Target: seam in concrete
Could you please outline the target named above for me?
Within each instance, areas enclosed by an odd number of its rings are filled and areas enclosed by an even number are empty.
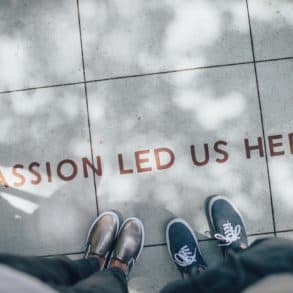
[[[92,142],[92,138],[91,125],[89,112],[88,93],[87,89],[86,76],[85,68],[84,55],[83,45],[82,36],[81,22],[79,4],[79,0],[76,0],[78,17],[79,34],[80,38],[81,52],[82,61],[84,85],[85,95],[86,107],[87,115],[87,119],[89,134],[89,138],[91,155],[91,159],[93,166],[95,166],[93,150]],[[99,214],[99,207],[97,189],[96,179],[94,170],[92,170],[95,196],[97,214]]]
[[[255,78],[256,83],[258,100],[259,106],[260,115],[262,131],[264,149],[265,151],[265,158],[267,174],[270,199],[272,217],[273,225],[274,235],[276,238],[276,226],[275,213],[273,200],[271,184],[271,179],[269,166],[267,149],[266,136],[266,131],[265,133],[263,114],[261,99],[259,85],[257,69],[255,58],[255,54],[254,43],[251,24],[250,14],[249,9],[248,0],[246,0],[247,13],[249,25],[250,36],[252,53],[253,55],[253,59]]]
[[[60,256],[73,255],[77,255],[84,254],[84,251],[79,251],[77,252],[69,252],[65,254],[66,253],[44,255],[40,255],[40,257],[49,257]],[[260,233],[248,234],[248,237],[255,236],[264,236],[274,234],[274,232],[272,231],[270,232],[264,232]],[[144,248],[160,247],[165,246],[166,246],[166,243],[164,241],[163,243],[151,244],[145,245]],[[214,238],[209,238],[207,239],[200,239],[197,241],[201,242],[216,241],[216,239]],[[276,232],[276,233],[293,232],[293,229],[289,230],[281,230]]]
[[[0,94],[8,94],[17,92],[21,92],[37,90],[48,89],[58,87],[69,86],[85,84],[84,83],[83,81],[77,81],[79,82],[65,83],[61,84],[47,85],[36,87],[24,88],[20,89],[16,89],[10,90],[0,91]]]
[[[144,73],[143,74],[129,75],[113,77],[84,81],[73,82],[69,83],[65,83],[50,85],[46,85],[35,87],[24,88],[20,89],[16,89],[0,91],[0,95],[3,94],[7,94],[17,92],[36,90],[43,89],[58,87],[66,86],[79,85],[87,83],[91,83],[107,81],[120,79],[135,78],[157,75],[172,73],[201,70],[208,69],[225,67],[234,66],[238,66],[257,63],[274,62],[288,60],[293,60],[293,57],[282,57],[280,58],[275,58],[267,59],[252,61],[242,62],[236,63],[222,64],[206,66],[194,67],[181,69],[177,69],[158,72]]]
[[[248,61],[246,62],[231,63],[225,64],[219,64],[217,65],[203,66],[186,68],[169,70],[157,72],[138,74],[131,75],[112,77],[99,79],[91,80],[87,80],[87,83],[91,83],[107,81],[130,78],[137,78],[149,76],[163,75],[166,74],[184,72],[192,71],[209,69],[214,68],[218,68],[234,66],[238,66],[242,65],[253,64],[253,61]]]
[[[280,61],[291,60],[293,59],[293,57],[281,57],[279,58],[264,59],[262,60],[263,59],[257,60],[256,59],[255,63],[259,63],[272,62]]]

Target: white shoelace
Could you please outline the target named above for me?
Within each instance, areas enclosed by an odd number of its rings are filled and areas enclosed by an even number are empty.
[[[232,244],[234,242],[240,239],[239,234],[240,236],[241,231],[241,227],[240,225],[236,225],[234,228],[232,225],[228,220],[227,223],[223,224],[224,234],[224,235],[218,233],[214,235],[216,239],[226,242],[222,244],[219,244],[219,246],[228,246]]]
[[[195,262],[196,262],[196,248],[194,252],[194,253],[191,251],[187,245],[184,245],[179,251],[179,252],[174,255],[175,262],[179,265],[183,267],[189,266],[190,265]]]

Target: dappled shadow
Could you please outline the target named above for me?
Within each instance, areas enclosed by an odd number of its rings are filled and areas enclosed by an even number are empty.
[[[276,58],[292,57],[293,38],[291,37],[293,34],[293,4],[291,0],[272,1],[268,0],[256,1],[248,0],[251,13],[251,23],[253,31],[255,54],[257,60]]]
[[[98,193],[101,209],[117,208],[121,207],[127,215],[135,214],[143,218],[147,228],[147,244],[164,242],[164,224],[170,213],[186,218],[198,232],[204,233],[208,228],[204,213],[204,199],[211,194],[221,193],[231,197],[243,209],[250,233],[267,232],[272,231],[272,222],[266,215],[271,212],[265,163],[264,159],[255,156],[250,160],[246,159],[243,139],[247,137],[255,144],[257,136],[262,136],[255,82],[252,65],[243,65],[238,67],[210,69],[199,71],[175,73],[159,76],[143,77],[132,79],[100,82],[88,86],[90,113],[94,113],[97,108],[107,110],[100,116],[91,116],[94,137],[93,142],[95,151],[104,158],[105,170]],[[157,172],[152,151],[158,147],[168,147],[174,151],[176,157],[174,165],[170,169]],[[150,149],[152,154],[148,156],[153,173],[138,173],[135,169],[134,151]],[[201,168],[193,164],[189,147],[195,144],[198,160],[204,160],[203,143],[208,143],[210,150],[210,162]],[[220,157],[214,150],[214,143],[219,140],[224,140],[228,144],[225,148],[229,155],[228,161],[219,165],[215,160]],[[134,169],[134,174],[120,175],[117,162],[117,153],[123,153],[125,167]],[[146,208],[145,202],[152,202],[153,208]]]
[[[189,220],[197,230],[203,233],[208,229],[204,214],[203,201],[209,194],[222,193],[231,197],[244,213],[250,233],[272,232],[271,208],[265,160],[255,154],[251,160],[246,159],[243,139],[248,138],[254,144],[262,132],[256,85],[253,64],[232,67],[207,69],[191,72],[178,72],[169,74],[101,82],[89,85],[90,115],[93,131],[94,151],[103,156],[107,167],[98,192],[100,205],[104,210],[113,206],[123,209],[128,216],[134,213],[142,217],[147,222],[158,213],[158,225],[149,225],[147,243],[159,243],[163,241],[164,219],[169,218],[169,211],[175,216],[183,216]],[[252,61],[252,55],[247,14],[245,1],[212,2],[208,1],[165,1],[159,6],[154,2],[126,2],[119,5],[118,1],[97,3],[89,0],[81,3],[81,18],[85,55],[87,79],[97,79],[202,66]],[[144,149],[152,149],[156,147],[170,147],[176,153],[176,163],[170,170],[141,174],[119,175],[117,163],[117,153],[123,153],[127,167],[135,167],[134,151]],[[209,143],[210,150],[218,139],[228,141],[229,161],[223,164],[216,164],[216,154],[212,152],[209,165],[202,167],[196,167],[192,164],[189,147],[193,143],[201,156],[204,143]],[[145,200],[156,203],[152,210],[145,209]],[[291,25],[286,19],[283,24],[284,28]],[[149,157],[154,170],[154,157]],[[258,25],[266,25],[259,18]],[[97,19],[96,12],[102,17]]]
[[[265,160],[254,154],[250,161],[245,158],[243,139],[248,137],[253,145],[262,133],[253,64],[223,67],[107,81],[88,84],[90,118],[94,153],[103,158],[103,177],[96,177],[100,210],[115,209],[122,211],[125,217],[135,215],[142,218],[146,227],[146,244],[164,243],[164,229],[167,221],[174,216],[184,217],[199,232],[200,238],[205,238],[209,229],[204,214],[204,200],[211,194],[220,193],[231,197],[244,214],[250,233],[272,232],[271,211]],[[245,0],[207,1],[138,1],[99,1],[85,0],[80,2],[81,21],[87,80],[93,80],[212,65],[251,62],[252,58],[248,21]],[[34,4],[29,1],[2,1],[0,5],[1,42],[0,55],[0,91],[78,81],[82,81],[81,58],[76,1],[39,1]],[[55,167],[58,161],[68,158],[76,160],[81,170],[80,157],[90,157],[86,106],[83,85],[76,85],[1,95],[0,168],[6,176],[13,164],[20,163],[27,167],[30,162],[39,161],[42,174],[46,179],[44,164],[49,160]],[[44,181],[38,186],[28,184],[19,190],[9,188],[1,191],[1,230],[5,236],[1,238],[0,247],[3,251],[38,254],[47,254],[79,251],[88,226],[96,211],[92,178],[79,177],[74,181],[65,183],[54,175],[52,184]],[[157,147],[168,147],[174,151],[176,159],[171,169],[157,171],[152,150]],[[150,164],[153,172],[136,174],[134,151],[150,149]],[[198,158],[203,158],[203,143],[209,143],[210,161],[206,166],[198,167],[193,164],[190,153],[190,146],[195,145]],[[215,161],[220,155],[213,150],[216,140],[226,140],[229,157],[227,162],[220,164]],[[121,152],[126,166],[135,170],[133,174],[120,175],[116,155]],[[258,26],[268,26],[269,18],[263,15],[251,23],[257,35]],[[291,32],[293,27],[286,16],[280,30]],[[25,201],[16,203],[15,199],[30,201],[31,207],[24,211]]]
[[[110,1],[95,1],[87,0],[81,2],[81,16],[87,79],[89,80],[170,70],[210,65],[252,61],[247,17],[245,1],[195,1],[191,0],[169,1],[161,1],[159,6],[157,1],[126,1],[122,3],[116,0]]]
[[[83,86],[71,86],[65,88],[54,88],[14,93],[1,95],[1,104],[0,113],[2,126],[0,130],[1,141],[0,166],[1,173],[10,187],[0,190],[1,220],[1,230],[6,237],[1,237],[0,246],[2,251],[32,254],[48,254],[81,251],[86,234],[86,230],[96,213],[93,177],[83,178],[81,157],[91,158],[90,151],[85,98]],[[78,166],[78,175],[72,183],[63,181],[56,173],[57,163],[65,159],[73,159]],[[24,175],[25,183],[20,187],[14,187],[14,182],[21,182],[20,178],[13,175],[12,168],[15,164],[23,164],[23,170],[18,169],[18,173]],[[40,173],[40,183],[31,184],[34,177],[27,167],[33,162],[39,162],[39,168],[34,168]],[[51,163],[51,171],[50,180],[45,166],[46,162]],[[65,168],[64,172],[70,175],[71,169]]]
[[[83,80],[82,69],[82,65],[76,4],[74,1],[29,1],[3,0],[0,4],[0,40],[1,44],[0,53],[0,91],[12,90],[73,82],[79,82]]]

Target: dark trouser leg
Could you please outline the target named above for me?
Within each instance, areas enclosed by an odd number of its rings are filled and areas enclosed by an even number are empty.
[[[289,240],[275,238],[267,240],[258,241],[249,248],[241,253],[235,254],[233,253],[229,255],[224,263],[217,266],[198,276],[194,276],[186,282],[184,281],[179,281],[169,285],[160,292],[165,293],[175,293],[183,292],[187,293],[192,292],[232,292],[239,292],[261,279],[271,274],[293,272],[293,242]]]
[[[78,283],[73,287],[72,287],[70,292],[85,292],[92,293],[90,292],[109,293],[128,293],[128,288],[127,279],[125,274],[122,270],[113,268],[115,269],[111,269],[98,272],[83,280]]]
[[[84,259],[76,261],[73,261],[65,257],[46,258],[40,257],[27,257],[4,254],[0,254],[0,263],[6,265],[19,271],[21,271],[37,278],[45,283],[54,287],[65,286],[71,286],[82,279],[86,278],[95,272],[99,271],[99,266],[96,259]]]

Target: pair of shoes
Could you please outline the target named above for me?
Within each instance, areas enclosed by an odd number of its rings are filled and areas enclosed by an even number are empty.
[[[222,248],[225,255],[231,250],[237,252],[247,248],[248,244],[247,235],[244,221],[239,211],[230,200],[220,195],[208,197],[206,204],[206,210],[207,216],[212,232]],[[166,229],[166,237],[168,250],[171,258],[176,265],[181,274],[186,274],[190,275],[193,271],[200,272],[206,270],[207,266],[202,256],[197,238],[192,229],[187,222],[180,218],[176,218],[169,222]]]
[[[141,221],[137,217],[128,218],[120,225],[121,221],[119,215],[113,211],[101,213],[93,223],[89,230],[86,245],[85,258],[94,257],[100,257],[105,259],[104,265],[99,269],[103,269],[108,267],[112,260],[117,260],[126,266],[126,270],[123,271],[128,275],[133,265],[139,257],[142,251],[144,244],[144,227]]]

